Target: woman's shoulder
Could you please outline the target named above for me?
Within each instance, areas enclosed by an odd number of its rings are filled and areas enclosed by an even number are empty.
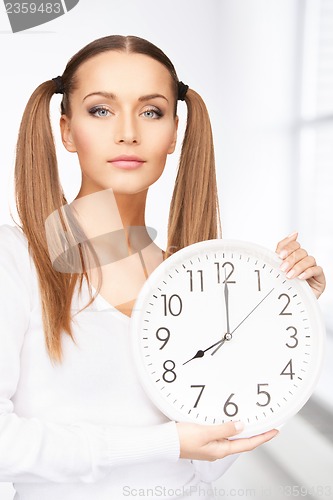
[[[20,271],[26,270],[31,273],[32,265],[32,260],[29,253],[28,246],[28,241],[23,231],[20,227],[7,224],[2,224],[0,227],[0,262],[1,266],[5,266],[7,268],[15,268]]]
[[[21,227],[17,225],[4,224],[0,224],[0,235],[1,241],[3,237],[9,239],[17,240],[18,239],[23,242],[27,245],[27,239]]]
[[[26,253],[28,248],[28,242],[26,237],[23,231],[20,227],[12,225],[6,224],[2,224],[0,227],[0,245],[1,251],[11,250],[16,253],[20,252]]]

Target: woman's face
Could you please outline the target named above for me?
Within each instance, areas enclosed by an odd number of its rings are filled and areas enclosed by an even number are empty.
[[[78,86],[71,96],[71,118],[63,115],[60,121],[63,143],[68,151],[77,152],[82,172],[82,183],[80,194],[85,195],[105,189],[112,188],[115,193],[130,194],[146,191],[162,174],[168,154],[172,153],[175,149],[178,118],[174,116],[174,98],[170,73],[162,64],[145,55],[112,51],[108,51],[93,57],[80,66],[76,74]]]

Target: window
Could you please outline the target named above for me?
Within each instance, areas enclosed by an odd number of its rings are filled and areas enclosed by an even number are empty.
[[[333,4],[332,0],[306,0],[304,13],[303,54],[301,100],[301,116],[299,128],[298,217],[298,226],[302,234],[300,239],[305,248],[309,248],[316,257],[317,261],[324,269],[328,281],[327,288],[320,301],[328,329],[333,336],[333,292],[331,283],[333,274]]]

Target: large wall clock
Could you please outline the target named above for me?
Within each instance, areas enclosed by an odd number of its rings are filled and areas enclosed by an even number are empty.
[[[196,243],[176,252],[155,269],[143,286],[133,309],[131,325],[132,350],[139,377],[146,392],[157,407],[172,420],[193,422],[203,424],[218,424],[233,420],[242,420],[246,427],[240,436],[251,436],[279,426],[301,409],[312,393],[319,376],[323,358],[325,328],[317,301],[308,284],[298,279],[289,280],[279,269],[282,260],[275,253],[260,246],[247,242],[218,239]]]

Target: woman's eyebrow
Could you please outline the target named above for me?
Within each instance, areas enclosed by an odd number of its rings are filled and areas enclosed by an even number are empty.
[[[101,96],[111,100],[116,100],[118,97],[114,94],[109,92],[103,91],[98,91],[90,93],[84,97],[83,101],[92,96]],[[168,100],[164,95],[156,93],[152,94],[150,94],[142,96],[138,98],[138,101],[142,102],[153,99],[158,98],[162,98],[166,100],[168,103]]]
[[[104,91],[97,91],[88,94],[84,97],[83,101],[89,97],[91,96],[95,96],[95,95],[104,97],[111,100],[116,100],[116,95],[112,93]]]
[[[150,100],[156,98],[162,98],[166,100],[168,103],[168,99],[163,95],[161,94],[151,94],[143,96],[142,96],[138,99],[140,102]]]

